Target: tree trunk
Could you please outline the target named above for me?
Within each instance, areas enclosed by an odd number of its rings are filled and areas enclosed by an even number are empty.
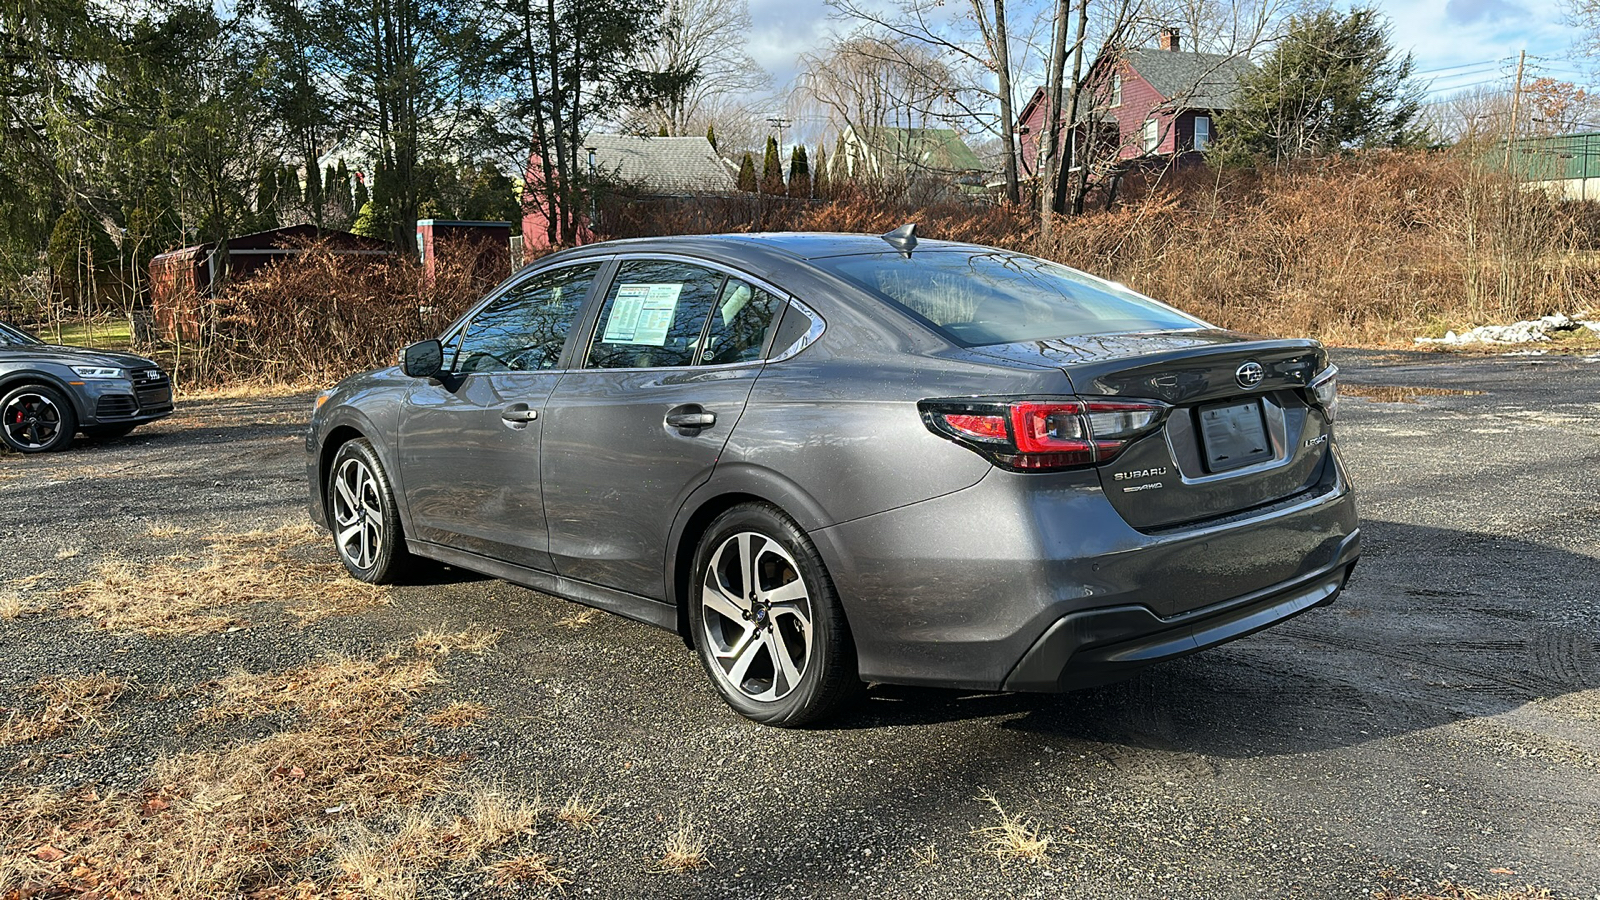
[[[1055,211],[1062,211],[1064,201],[1074,174],[1081,176],[1087,173],[1087,148],[1094,130],[1098,125],[1098,120],[1091,121],[1083,130],[1080,147],[1078,120],[1078,113],[1083,84],[1083,59],[1088,17],[1088,0],[1081,0],[1074,44],[1072,81],[1065,115],[1070,133],[1073,137],[1074,151],[1070,160],[1072,166],[1061,166],[1058,160],[1058,183],[1054,193]],[[1082,213],[1081,200],[1074,191],[1071,209],[1073,214]]]
[[[1037,159],[1040,193],[1041,236],[1047,237],[1051,235],[1056,202],[1057,172],[1059,165],[1057,160],[1061,137],[1060,108],[1066,52],[1066,37],[1072,0],[1057,0],[1053,23],[1051,49],[1047,64],[1047,84],[1044,110],[1045,114],[1044,138],[1041,142]]]
[[[1002,124],[1002,144],[1005,157],[1004,170],[1007,200],[1014,205],[1020,202],[1017,166],[1017,148],[1008,39],[1008,31],[1005,8],[1005,0],[994,0],[995,28],[995,53],[997,80]]]

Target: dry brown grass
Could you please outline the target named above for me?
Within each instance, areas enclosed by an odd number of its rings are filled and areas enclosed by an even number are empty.
[[[304,622],[361,611],[386,602],[385,591],[350,579],[341,565],[316,552],[324,539],[311,524],[296,523],[245,532],[221,532],[208,535],[206,550],[196,559],[182,555],[146,564],[114,559],[102,565],[95,577],[58,592],[66,614],[92,620],[97,627],[159,636],[217,632],[246,625],[247,606],[266,601],[276,602]]]
[[[37,708],[27,715],[15,710],[11,716],[0,728],[0,747],[56,737],[102,724],[107,710],[124,693],[129,683],[125,680],[100,674],[47,677],[38,682],[35,690],[39,700]]]
[[[572,794],[556,811],[556,819],[576,830],[592,830],[597,827],[607,805],[607,800],[589,795],[581,789]]]
[[[1418,397],[1461,396],[1475,396],[1484,395],[1483,391],[1438,388],[1421,386],[1404,386],[1341,384],[1338,389],[1341,395],[1382,402],[1415,403]]]
[[[37,611],[39,607],[32,602],[24,599],[21,594],[12,591],[0,592],[0,620],[12,621]]]
[[[448,786],[453,763],[431,753],[407,727],[410,701],[438,680],[431,661],[388,656],[377,660],[338,659],[274,675],[228,677],[215,686],[220,702],[201,717],[210,721],[277,710],[292,715],[294,723],[285,730],[213,750],[189,752],[158,761],[138,791],[100,795],[91,789],[65,795],[46,790],[11,789],[0,798],[0,883],[47,892],[196,898],[247,892],[267,884],[293,884],[295,872],[315,877],[318,855],[336,846],[335,825],[352,826],[441,794]],[[534,807],[486,795],[472,799],[468,813],[441,825],[439,840],[455,846],[443,857],[469,860],[532,825]],[[403,885],[396,881],[366,884],[346,874],[339,886],[313,882],[302,897],[337,886],[336,894],[369,889],[372,896]],[[93,711],[56,715],[65,727],[93,720]],[[111,689],[102,687],[85,693],[103,705]],[[341,854],[341,865],[360,854]]]
[[[693,822],[686,812],[680,812],[677,827],[666,839],[663,856],[656,861],[657,871],[663,873],[688,874],[710,865],[706,852],[708,848],[708,838]]]
[[[447,631],[443,625],[417,635],[412,645],[418,654],[443,658],[456,651],[481,654],[493,648],[502,634],[500,630],[483,628],[473,625],[459,631]]]
[[[504,888],[519,885],[533,885],[558,888],[571,882],[565,876],[568,871],[551,867],[552,858],[546,854],[532,853],[505,859],[482,868],[491,885]]]
[[[925,847],[914,847],[910,850],[915,866],[919,868],[937,866],[941,861],[935,845],[930,844]]]
[[[584,627],[592,623],[600,617],[600,611],[592,608],[587,608],[569,615],[557,621],[557,625],[576,630]]]
[[[424,716],[424,722],[431,726],[441,728],[461,728],[474,724],[487,716],[489,709],[485,704],[472,701],[456,701]]]
[[[979,838],[984,852],[997,858],[1003,864],[1014,861],[1041,863],[1046,862],[1054,841],[1050,836],[1042,836],[1037,825],[1021,817],[1007,812],[993,794],[985,794],[979,797],[991,806],[998,820],[995,824],[974,829],[972,833]]]
[[[232,400],[273,399],[291,398],[321,390],[328,385],[305,380],[273,381],[258,379],[247,379],[222,385],[200,386],[181,386],[176,392],[176,399],[181,402]]]

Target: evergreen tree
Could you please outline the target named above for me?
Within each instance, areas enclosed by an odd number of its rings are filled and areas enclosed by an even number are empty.
[[[1290,17],[1285,35],[1257,67],[1241,77],[1234,107],[1218,116],[1217,157],[1232,162],[1266,157],[1278,162],[1289,158],[1326,155],[1348,148],[1417,145],[1424,137],[1415,124],[1421,105],[1421,89],[1410,81],[1415,66],[1411,54],[1399,54],[1393,43],[1388,22],[1376,8],[1364,7],[1345,12],[1329,9]]]
[[[91,216],[85,216],[76,206],[68,206],[57,220],[50,234],[46,256],[54,282],[54,289],[67,304],[86,310],[91,309],[95,286],[99,276],[113,268],[117,262],[117,251],[101,223]]]
[[[762,172],[760,188],[762,193],[776,195],[783,195],[786,191],[785,181],[776,138],[769,136],[766,149]]]
[[[315,165],[307,165],[305,180],[305,204],[306,210],[313,224],[320,228],[324,225],[325,206],[324,187],[321,172]]]
[[[805,145],[796,144],[792,150],[789,174],[789,196],[808,200],[812,195],[812,182]]]
[[[359,216],[361,210],[365,208],[370,201],[370,194],[364,177],[356,177],[352,197],[352,206],[355,216]],[[352,225],[354,220],[353,216]]]
[[[813,176],[813,195],[818,198],[828,198],[830,186],[829,184],[828,161],[824,154],[824,142],[819,142],[816,150],[815,169]]]
[[[255,201],[255,215],[253,228],[258,231],[276,228],[278,224],[278,194],[279,190],[277,166],[263,166],[258,177]]]
[[[713,123],[708,125],[706,134],[706,138],[712,147],[714,151],[718,150],[717,139]]]
[[[365,237],[388,240],[391,236],[386,224],[380,220],[375,211],[374,204],[369,201],[362,205],[350,228],[352,233]]]
[[[667,127],[664,123],[659,128],[657,136],[660,137],[668,137],[669,135]]]
[[[830,188],[835,188],[840,184],[850,181],[852,174],[849,167],[849,160],[846,154],[842,132],[836,138],[832,157],[835,171],[830,177]]]
[[[306,198],[305,189],[302,184],[298,170],[293,166],[285,164],[282,168],[278,178],[280,220],[287,222],[295,210],[303,209]]]
[[[736,184],[738,190],[746,192],[755,192],[758,186],[756,172],[752,156],[748,151],[743,154]]]

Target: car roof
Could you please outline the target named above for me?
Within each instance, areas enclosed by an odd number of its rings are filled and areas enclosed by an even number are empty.
[[[765,250],[801,260],[810,260],[839,256],[892,252],[896,250],[879,235],[848,233],[803,232],[763,232],[668,236],[614,240],[587,245],[564,252],[561,256],[627,252],[670,251],[674,250],[708,252],[722,251],[737,255],[746,250]],[[974,244],[927,239],[918,239],[916,250],[993,250]]]

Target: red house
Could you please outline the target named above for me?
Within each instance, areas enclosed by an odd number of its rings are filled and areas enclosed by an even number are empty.
[[[1085,81],[1090,87],[1070,149],[1081,145],[1090,121],[1099,123],[1093,134],[1101,149],[1092,156],[1099,159],[1132,160],[1149,157],[1171,157],[1203,151],[1216,137],[1216,114],[1231,108],[1240,77],[1255,68],[1245,57],[1182,51],[1178,29],[1163,29],[1158,47],[1129,49],[1095,60]],[[1038,88],[1022,110],[1017,121],[1020,171],[1025,177],[1037,177],[1038,148],[1046,133],[1044,88]],[[1071,132],[1063,126],[1064,138]]]

